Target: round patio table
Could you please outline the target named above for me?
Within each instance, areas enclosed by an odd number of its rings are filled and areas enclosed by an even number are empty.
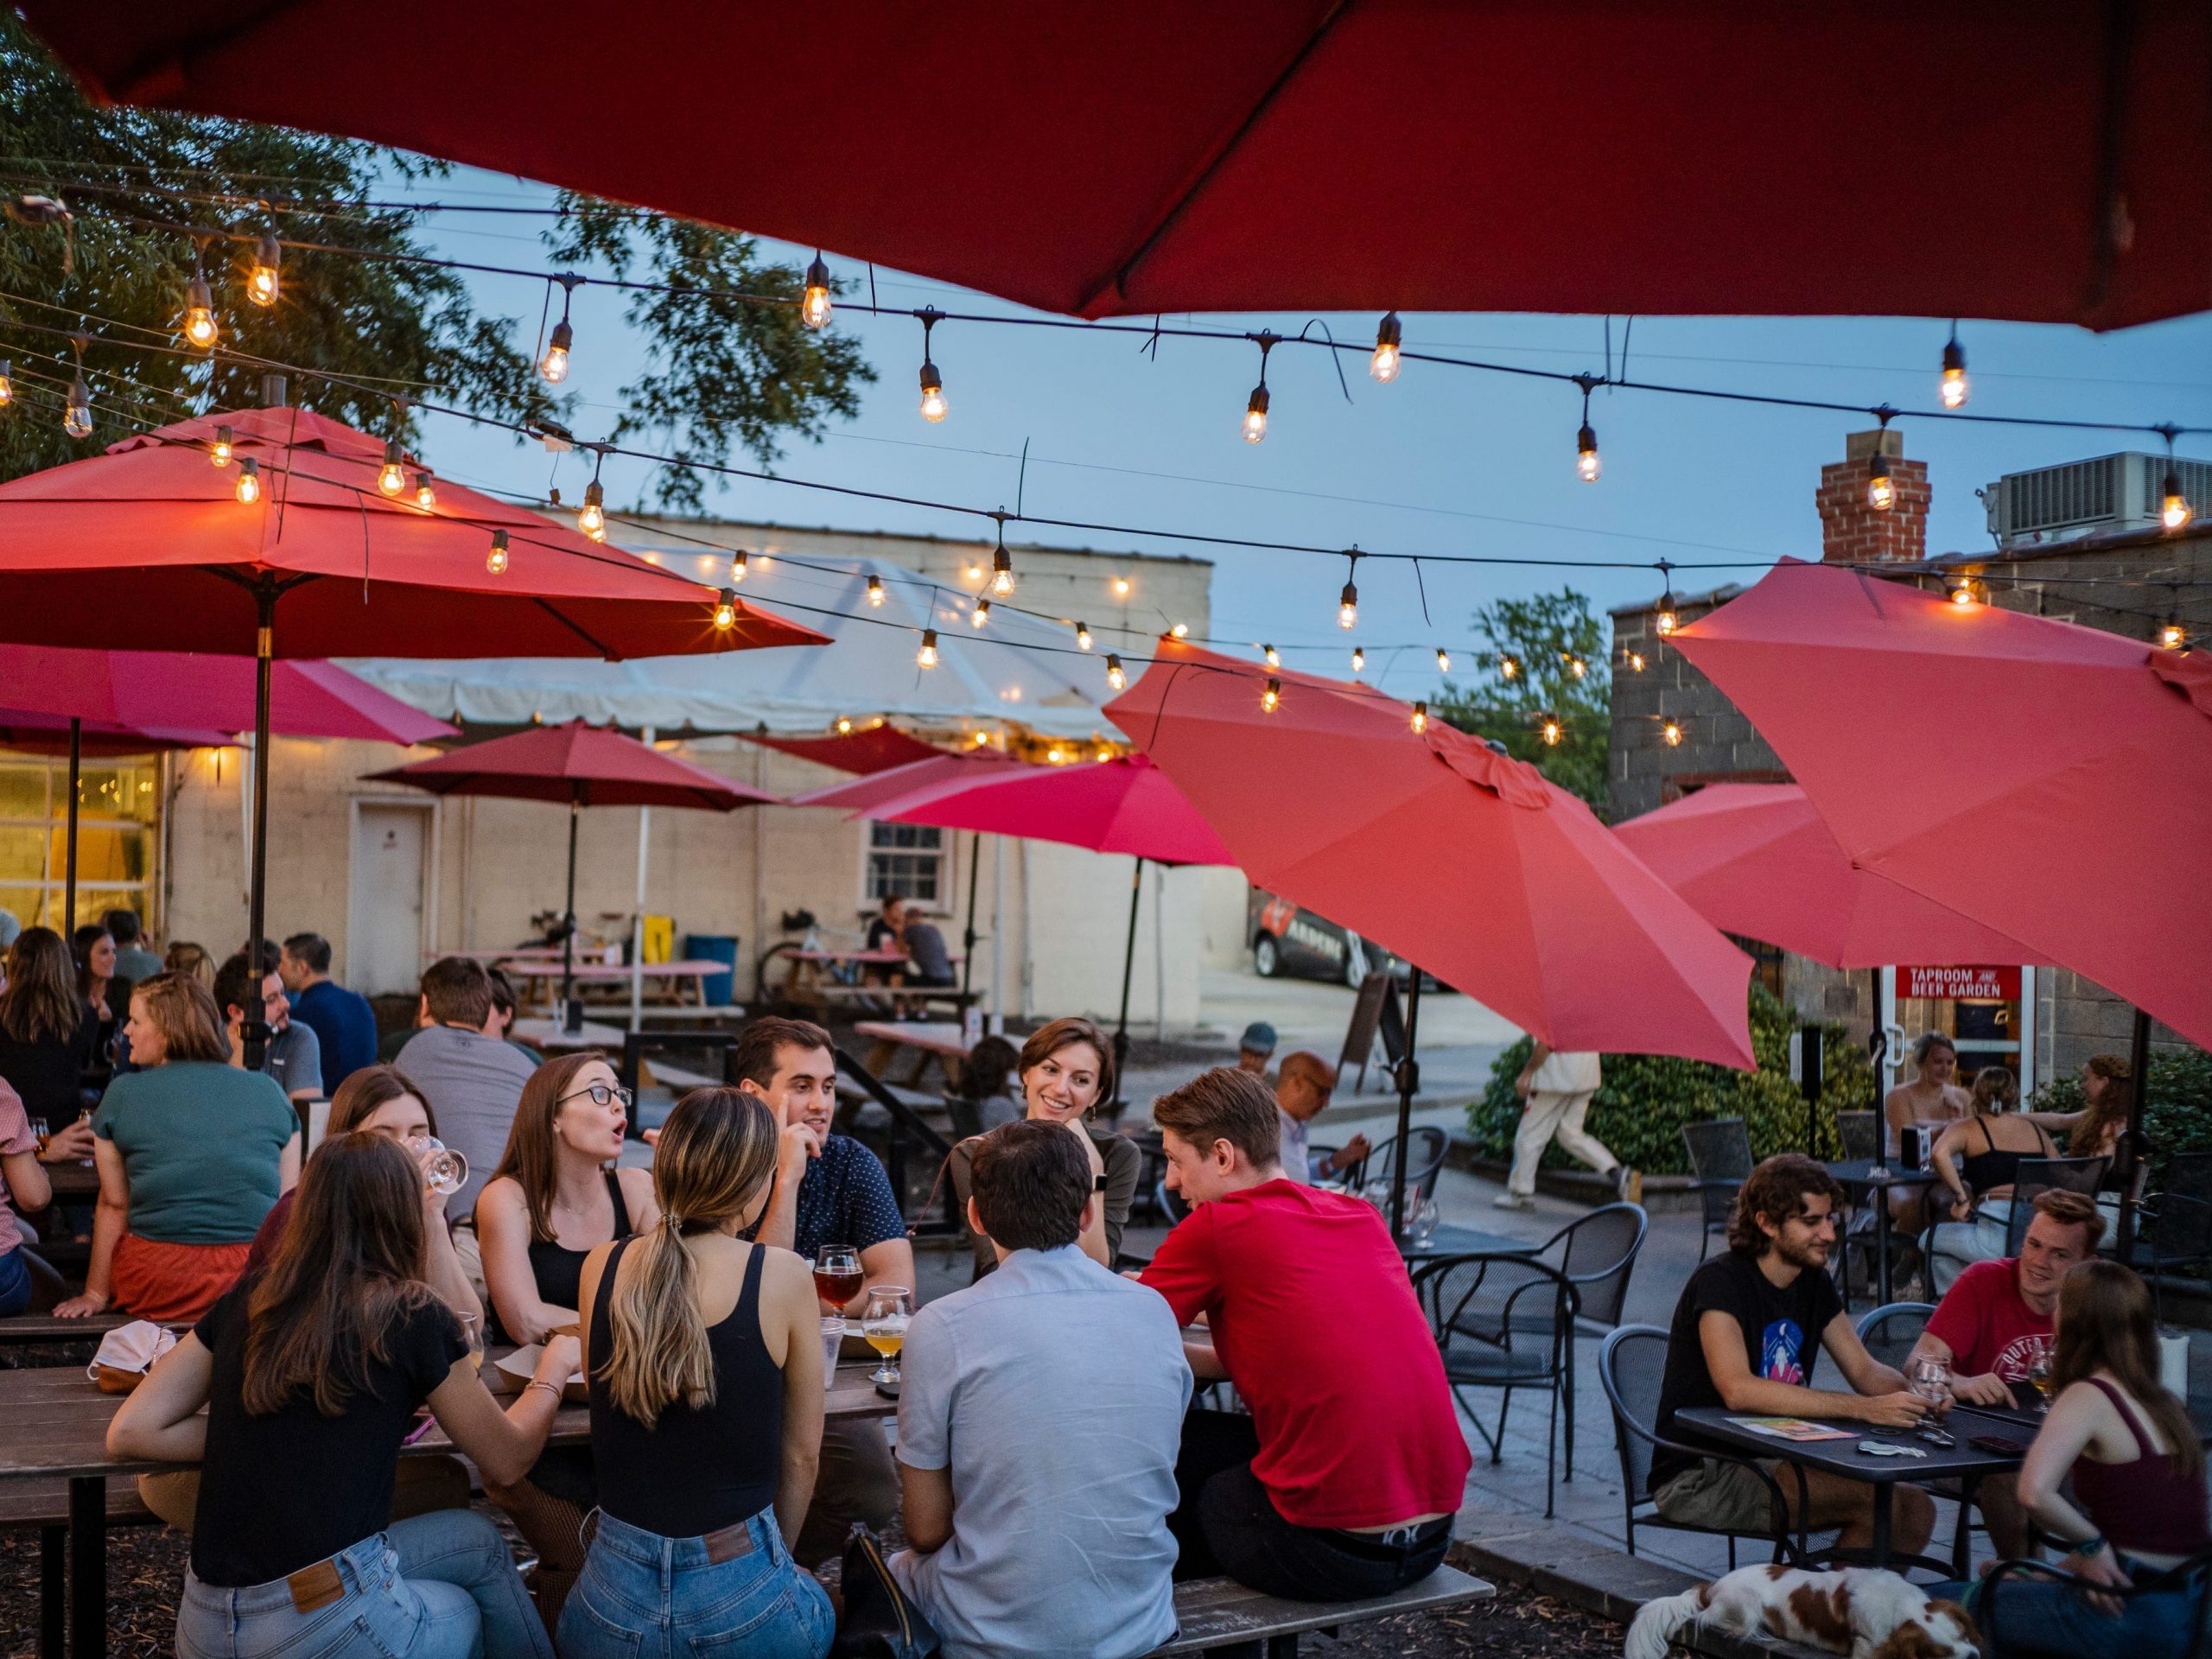
[[[1861,1193],[1873,1193],[1878,1198],[1876,1226],[1876,1275],[1879,1306],[1886,1306],[1891,1299],[1889,1249],[1891,1232],[1889,1192],[1891,1188],[1912,1189],[1934,1185],[1940,1178],[1931,1170],[1910,1171],[1872,1160],[1851,1160],[1827,1163],[1822,1166],[1855,1198]],[[1848,1308],[1848,1271],[1847,1260],[1843,1277],[1844,1296]]]

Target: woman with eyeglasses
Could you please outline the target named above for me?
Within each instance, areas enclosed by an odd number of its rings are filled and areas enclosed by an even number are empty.
[[[495,1338],[527,1344],[577,1327],[582,1264],[592,1250],[657,1226],[659,1218],[650,1169],[613,1167],[627,1132],[629,1098],[603,1055],[588,1050],[540,1065],[524,1088],[499,1164],[476,1203],[475,1222]],[[537,1584],[540,1612],[550,1630],[585,1557],[578,1530],[597,1500],[588,1447],[555,1447],[540,1459],[526,1479],[512,1486],[485,1488],[540,1554]]]

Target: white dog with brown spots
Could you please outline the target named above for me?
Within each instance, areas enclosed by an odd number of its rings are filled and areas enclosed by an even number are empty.
[[[1745,1567],[1676,1596],[1647,1602],[1632,1623],[1624,1646],[1624,1659],[1665,1659],[1671,1640],[1694,1620],[1731,1633],[1778,1638],[1857,1659],[1978,1659],[1981,1639],[1967,1610],[1954,1601],[1935,1599],[1894,1572],[1862,1568],[1817,1571],[1777,1564]]]

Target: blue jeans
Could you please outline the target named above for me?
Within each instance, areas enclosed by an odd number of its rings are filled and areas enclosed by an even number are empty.
[[[798,1567],[785,1548],[772,1510],[765,1509],[743,1524],[752,1546],[746,1553],[710,1565],[703,1538],[671,1539],[630,1525],[601,1511],[585,1566],[559,1619],[556,1644],[563,1659],[824,1659],[835,1632],[835,1616],[827,1592],[811,1575]]]
[[[2206,1585],[2203,1572],[2165,1574],[2122,1556],[2121,1565],[2138,1590],[2122,1602],[2118,1618],[2099,1611],[2074,1587],[2031,1576],[2008,1575],[1993,1597],[1976,1595],[1972,1606],[1986,1639],[1986,1651],[2001,1659],[2181,1659],[2190,1651]],[[1929,1586],[1931,1595],[1964,1586]]]
[[[32,1298],[32,1281],[22,1249],[19,1246],[0,1255],[0,1318],[21,1314],[29,1307]]]
[[[338,1600],[308,1613],[296,1611],[285,1580],[244,1588],[212,1587],[188,1573],[175,1624],[178,1659],[552,1659],[552,1649],[499,1533],[486,1517],[469,1510],[443,1510],[403,1519],[332,1557],[345,1589]]]

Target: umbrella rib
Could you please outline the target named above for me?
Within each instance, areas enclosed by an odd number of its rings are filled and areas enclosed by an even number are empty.
[[[582,639],[605,659],[610,661],[621,661],[620,654],[609,648],[542,596],[535,597],[534,602],[558,622]]]

